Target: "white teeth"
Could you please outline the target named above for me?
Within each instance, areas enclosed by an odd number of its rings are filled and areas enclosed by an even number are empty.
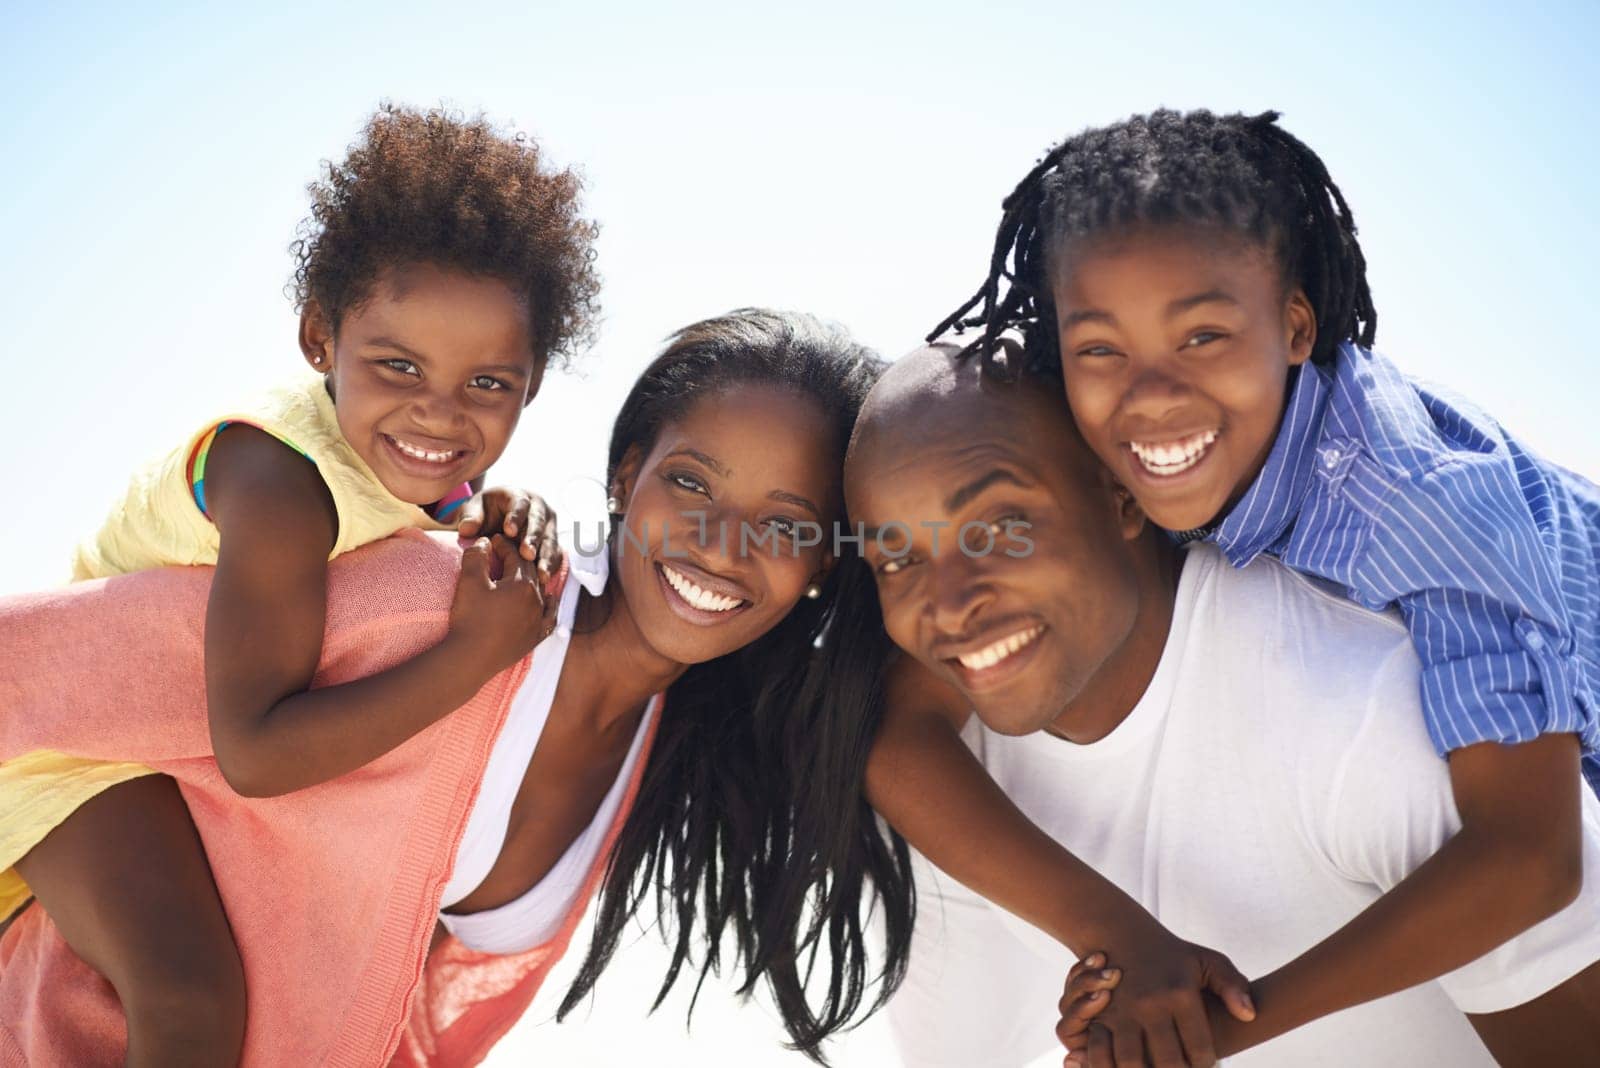
[[[1177,441],[1154,444],[1130,442],[1129,447],[1147,471],[1159,475],[1173,475],[1192,467],[1202,459],[1218,435],[1218,431],[1211,430]]]
[[[741,600],[713,593],[702,588],[685,576],[666,565],[662,565],[662,570],[672,588],[692,606],[705,611],[721,612],[730,610],[742,604]]]
[[[975,652],[958,656],[957,660],[964,667],[970,670],[980,670],[994,666],[1034,641],[1045,629],[1042,624],[1016,633],[995,642]]]
[[[395,444],[397,449],[409,457],[433,463],[445,463],[455,459],[457,453],[453,451],[438,451],[424,449],[397,438],[392,437],[388,439]]]

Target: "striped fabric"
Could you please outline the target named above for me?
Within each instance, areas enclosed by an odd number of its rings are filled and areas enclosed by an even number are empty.
[[[1294,377],[1278,438],[1255,482],[1210,537],[1236,567],[1265,552],[1302,572],[1333,582],[1355,601],[1374,609],[1398,607],[1422,661],[1423,707],[1431,737],[1440,754],[1482,741],[1520,742],[1544,733],[1577,732],[1585,745],[1585,776],[1600,793],[1600,707],[1600,487],[1536,456],[1470,403],[1407,379],[1382,355],[1346,343],[1332,366],[1304,365]]]
[[[238,420],[218,422],[196,445],[189,459],[189,480],[195,502],[202,514],[208,515],[205,494],[205,471],[210,450],[218,434]],[[288,438],[266,427],[249,424],[277,439],[307,459],[312,459],[306,451]]]

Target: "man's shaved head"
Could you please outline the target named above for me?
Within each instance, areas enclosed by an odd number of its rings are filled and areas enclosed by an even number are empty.
[[[1063,436],[1071,443],[1061,454],[1062,461],[1072,463],[1081,475],[1099,477],[1100,464],[1082,443],[1060,390],[1025,374],[1007,382],[983,371],[980,359],[963,357],[959,346],[937,343],[917,348],[891,364],[870,392],[857,419],[846,460],[847,473],[853,458],[889,443],[895,450],[909,450],[953,440],[969,441],[998,422],[1022,421],[1045,432],[1039,446]],[[1020,362],[1020,353],[1009,352],[1012,362]]]

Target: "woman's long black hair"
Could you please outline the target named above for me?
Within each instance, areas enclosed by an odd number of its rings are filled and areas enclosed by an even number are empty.
[[[881,705],[882,669],[889,644],[881,625],[849,628],[852,638],[841,642],[840,613],[878,613],[870,574],[854,554],[842,554],[816,599],[802,598],[784,619],[757,641],[720,659],[692,666],[669,688],[639,794],[610,858],[590,949],[557,1014],[560,1020],[588,994],[615,952],[626,926],[652,897],[673,955],[653,1007],[659,1007],[687,964],[699,983],[721,967],[723,938],[731,931],[742,995],[766,978],[794,1047],[821,1061],[820,1043],[860,1013],[877,1009],[903,978],[916,905],[906,845],[879,825],[862,792],[866,759]],[[631,446],[648,452],[661,430],[709,395],[743,384],[776,385],[818,402],[833,424],[835,459],[840,468],[857,412],[882,368],[881,360],[838,328],[798,314],[748,309],[688,326],[674,335],[629,394],[616,421],[610,444],[608,482]],[[863,911],[874,903],[882,914],[885,946],[877,968],[869,961]],[[807,996],[808,980],[821,952],[829,977],[816,1009]]]

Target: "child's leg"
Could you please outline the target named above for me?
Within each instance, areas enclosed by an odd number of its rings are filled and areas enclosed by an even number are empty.
[[[240,1059],[246,1011],[243,969],[198,833],[175,782],[166,775],[149,775],[114,786],[81,807],[19,862],[18,870],[71,948],[109,980],[122,1002],[129,1033],[127,1066],[235,1066]]]

